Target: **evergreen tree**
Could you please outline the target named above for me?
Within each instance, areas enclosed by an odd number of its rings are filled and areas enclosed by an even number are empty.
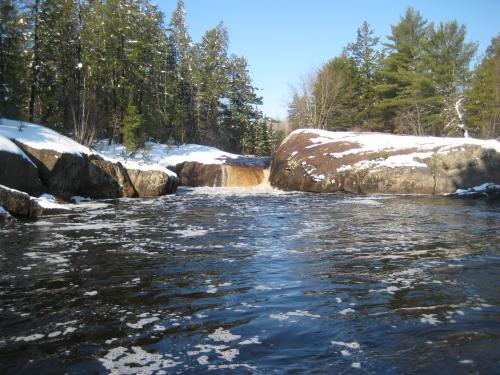
[[[248,70],[248,64],[245,58],[234,55],[230,57],[228,64],[228,85],[227,92],[221,103],[222,110],[221,117],[221,123],[222,141],[225,147],[234,152],[241,152],[243,148],[243,139],[246,132],[252,122],[256,121],[258,114],[256,109],[257,105],[262,104],[262,99],[256,95],[255,89],[252,85],[250,74]]]
[[[461,118],[461,104],[463,100],[463,90],[469,78],[469,65],[478,47],[473,43],[465,43],[466,28],[455,21],[441,23],[437,29],[430,27],[428,37],[424,44],[423,62],[432,82],[433,114],[433,122],[438,124],[436,133],[442,135],[464,135],[463,122]]]
[[[377,73],[380,54],[376,48],[379,42],[379,38],[374,36],[374,32],[365,20],[363,24],[357,31],[357,37],[356,42],[349,44],[346,49],[347,55],[351,57],[356,67],[356,73],[354,77],[358,99],[356,103],[358,111],[357,120],[358,126],[368,129],[375,129],[379,127],[375,120],[374,106],[375,104],[375,92],[374,87],[376,83]]]
[[[175,75],[171,81],[170,92],[174,100],[172,108],[173,113],[172,124],[176,137],[182,142],[193,140],[197,137],[195,125],[195,90],[196,90],[194,78],[195,63],[191,37],[189,35],[185,17],[186,15],[184,0],[178,0],[176,8],[172,15],[170,26],[170,43],[171,49],[175,63]]]
[[[128,152],[135,153],[142,143],[141,138],[141,127],[143,119],[142,115],[138,111],[137,107],[134,103],[131,96],[130,98],[124,115],[122,132],[123,134],[123,143]]]
[[[30,56],[26,49],[29,33],[29,24],[26,16],[17,6],[19,3],[12,0],[4,0],[0,5],[0,116],[12,118],[26,119],[27,114],[25,110],[28,96],[28,78],[29,72],[28,68]]]
[[[197,59],[197,75],[196,79],[197,85],[196,110],[197,134],[200,142],[211,145],[219,146],[220,132],[219,126],[220,122],[219,112],[220,106],[220,101],[227,89],[228,85],[227,63],[228,57],[227,58],[228,37],[227,30],[221,22],[217,27],[206,32],[198,48]]]
[[[420,13],[412,8],[408,8],[405,15],[396,26],[391,26],[392,33],[388,38],[390,42],[385,44],[386,54],[381,63],[381,83],[375,87],[379,97],[376,108],[382,112],[385,121],[384,128],[391,131],[404,132],[411,132],[415,134],[424,134],[428,126],[436,126],[428,121],[429,103],[433,94],[432,87],[426,75],[422,59],[423,44],[428,31],[427,22]]]
[[[485,56],[475,70],[473,76],[470,87],[465,94],[466,100],[465,111],[468,128],[477,135],[483,138],[496,138],[500,136],[500,34],[493,38],[490,45],[487,49]]]

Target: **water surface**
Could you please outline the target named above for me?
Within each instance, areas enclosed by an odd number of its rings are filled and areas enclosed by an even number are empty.
[[[449,374],[494,373],[500,368],[500,297],[498,292],[500,269],[499,247],[500,205],[478,200],[462,200],[440,197],[351,196],[201,188],[181,189],[177,195],[154,199],[109,201],[95,204],[69,215],[0,226],[0,374],[165,373],[252,373],[256,374],[429,373]]]

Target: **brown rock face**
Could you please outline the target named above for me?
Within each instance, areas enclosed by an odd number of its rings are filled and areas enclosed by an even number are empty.
[[[273,160],[270,175],[270,184],[281,189],[316,192],[388,193],[409,194],[436,194],[451,193],[459,189],[472,187],[487,182],[500,183],[500,153],[476,144],[468,144],[455,147],[433,146],[422,150],[417,147],[398,147],[398,136],[392,136],[389,151],[380,151],[348,152],[363,147],[352,137],[347,141],[339,138],[322,144],[317,142],[318,134],[304,132],[297,132],[290,135],[279,148]],[[414,159],[413,165],[391,165],[385,162],[390,156],[393,160],[397,157]],[[359,133],[366,137],[368,133]],[[400,142],[407,145],[409,142]]]
[[[78,189],[78,194],[82,196],[93,198],[106,198],[129,197],[136,197],[137,193],[132,183],[126,170],[120,162],[116,163],[108,161],[97,155],[84,155],[84,159],[88,161],[80,182]]]
[[[24,218],[37,217],[37,212],[36,208],[32,203],[31,197],[26,193],[5,187],[5,186],[0,185],[0,205],[11,214],[17,217]]]
[[[20,143],[16,142],[20,148],[24,151],[37,166],[40,178],[51,194],[62,197],[78,193],[81,179],[86,167],[86,160],[81,156],[77,154],[60,153],[53,150],[37,149],[30,147]]]
[[[162,171],[156,170],[148,170],[128,169],[127,172],[133,186],[139,197],[156,197],[168,194],[175,193],[178,183],[178,179],[169,175]]]
[[[80,195],[94,199],[128,197],[133,197],[137,195],[126,170],[120,163],[114,163],[104,159],[98,155],[84,155],[58,152],[53,150],[37,149],[18,143],[25,153],[34,161],[38,168],[40,178],[51,194],[66,199],[73,195]]]
[[[46,190],[39,177],[37,167],[20,155],[4,151],[0,151],[0,184],[14,189],[26,192],[31,195],[36,196],[40,195]]]
[[[265,169],[270,165],[270,160],[266,158],[246,158],[242,157],[241,159],[228,159],[222,164],[204,164],[196,162],[187,162],[177,165],[174,169],[177,173],[179,177],[179,184],[182,186],[188,186],[195,187],[199,186],[222,187],[245,187],[256,186],[262,183],[265,178]]]

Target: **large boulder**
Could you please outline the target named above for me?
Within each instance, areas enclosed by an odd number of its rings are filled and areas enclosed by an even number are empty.
[[[80,180],[78,191],[78,195],[94,198],[136,197],[138,195],[131,181],[126,168],[119,162],[107,160],[96,154],[84,155],[86,162],[85,172]]]
[[[23,191],[31,195],[37,196],[43,193],[45,189],[38,175],[38,170],[36,166],[21,149],[20,149],[10,140],[0,135],[0,184],[17,190]]]
[[[17,145],[34,161],[38,169],[40,178],[51,194],[58,196],[64,197],[78,193],[82,177],[85,173],[87,165],[87,161],[81,154],[77,153],[60,152],[52,149],[39,149],[20,142],[16,141]]]
[[[155,169],[132,169],[128,168],[127,171],[133,186],[139,197],[157,197],[162,195],[175,193],[178,185],[178,178],[173,174],[163,170]]]
[[[120,163],[107,160],[96,154],[85,154],[62,152],[50,149],[37,149],[24,144],[17,143],[24,150],[37,165],[41,179],[51,194],[66,199],[73,195],[79,195],[95,199],[129,197],[137,196],[126,170]]]
[[[265,158],[241,157],[237,159],[232,159],[228,158],[219,164],[207,164],[199,162],[188,161],[177,165],[173,168],[177,173],[180,185],[195,187],[200,186],[223,187],[245,187],[256,186],[262,183],[266,176],[266,170],[269,166],[271,159]]]
[[[332,132],[307,129],[294,132],[285,139],[276,153],[271,166],[270,179],[271,185],[283,189],[316,192],[391,193],[418,194],[435,194],[452,193],[459,189],[470,188],[486,182],[500,183],[500,142],[492,140],[486,141],[471,139],[402,136],[377,133]]]

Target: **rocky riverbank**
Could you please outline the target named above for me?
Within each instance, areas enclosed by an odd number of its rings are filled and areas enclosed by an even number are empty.
[[[311,129],[293,131],[283,142],[274,157],[270,174],[271,185],[280,189],[316,192],[383,193],[398,194],[447,194],[454,193],[459,189],[469,189],[484,183],[500,184],[500,142],[495,140],[481,140],[466,138],[444,138],[407,136],[377,133],[331,132]]]
[[[260,185],[267,180],[268,168],[271,163],[269,182],[278,189],[325,193],[336,192],[359,193],[418,194],[455,194],[469,196],[500,196],[500,142],[495,140],[481,140],[466,138],[443,138],[406,136],[376,133],[332,132],[310,129],[295,131],[284,140],[273,159],[231,154],[208,146],[194,145],[171,146],[148,142],[143,150],[132,155],[126,151],[123,145],[101,141],[92,150],[54,131],[39,125],[1,119],[0,132],[0,220],[11,220],[12,216],[32,218],[48,214],[67,213],[71,206],[59,204],[75,201],[74,196],[94,199],[152,197],[175,193],[177,186],[248,187]]]
[[[255,186],[261,184],[266,178],[265,170],[270,166],[270,158],[260,158],[227,153],[211,147],[198,145],[170,146],[148,142],[143,150],[132,155],[126,152],[124,146],[103,141],[97,144],[94,151],[52,130],[39,125],[4,119],[0,119],[0,207],[3,207],[0,216],[5,220],[10,220],[12,215],[16,217],[31,218],[43,215],[68,212],[72,206],[59,204],[73,201],[74,196],[92,199],[155,197],[175,193],[178,185],[189,186],[246,186]]]

